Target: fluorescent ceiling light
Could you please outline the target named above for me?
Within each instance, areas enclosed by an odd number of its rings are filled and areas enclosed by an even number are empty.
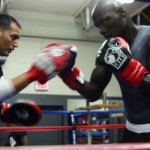
[[[121,3],[133,3],[135,1],[133,0],[115,0]]]

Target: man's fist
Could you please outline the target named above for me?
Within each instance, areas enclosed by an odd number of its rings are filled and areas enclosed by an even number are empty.
[[[143,78],[144,74],[148,73],[147,69],[137,60],[133,58],[132,57],[128,43],[123,39],[121,37],[117,37],[115,38],[111,38],[108,40],[104,41],[104,42],[98,51],[97,55],[96,62],[101,64],[108,69],[116,73],[118,73],[119,77],[120,77],[128,83],[136,87],[140,86],[142,78]]]
[[[84,84],[84,76],[82,72],[76,67],[74,67],[70,70],[68,70],[59,74],[59,76],[67,86],[71,88],[73,90],[78,90],[78,86],[81,84]]]
[[[76,46],[72,44],[69,44],[68,47],[70,54],[70,60],[66,67],[63,71],[71,70],[73,67],[75,63],[78,50]]]
[[[70,55],[69,46],[58,43],[51,43],[47,45],[43,48],[43,49],[35,58],[33,63],[31,67],[25,74],[30,82],[37,80],[41,83],[45,83],[48,80],[52,78],[56,75],[68,65],[70,60]]]
[[[11,105],[7,103],[2,103],[1,106],[1,116],[0,116],[2,121],[8,123],[19,123],[23,125],[33,125],[39,122],[42,116],[41,110],[39,106],[33,101],[29,100],[18,100],[13,104]]]
[[[70,57],[70,61],[66,68],[62,71],[60,71],[59,76],[67,86],[71,88],[73,90],[77,90],[79,85],[82,84],[84,84],[84,76],[82,72],[75,66],[74,66],[78,50],[76,46],[72,44],[69,45]]]

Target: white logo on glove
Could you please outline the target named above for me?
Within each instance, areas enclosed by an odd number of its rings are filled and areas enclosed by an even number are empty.
[[[114,68],[119,69],[126,60],[127,58],[126,54],[125,56],[124,54],[119,47],[110,47],[112,48],[108,48],[104,57],[104,61],[108,64],[112,65]]]

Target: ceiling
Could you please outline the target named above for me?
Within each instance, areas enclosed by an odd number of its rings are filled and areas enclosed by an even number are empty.
[[[7,4],[5,8],[5,11],[7,11],[11,9],[24,11],[39,12],[51,14],[64,15],[71,16],[75,16],[79,14],[86,6],[90,4],[93,5],[99,0],[7,0]],[[126,4],[127,9],[131,16],[132,16],[139,11],[144,8],[148,6],[146,5],[150,5],[148,4],[150,3],[142,2],[142,0],[141,1],[137,1],[131,4]]]
[[[63,15],[72,16],[76,15],[77,13],[81,11],[81,9],[85,7],[91,1],[89,0],[8,0],[7,6],[7,10],[13,9],[18,10],[39,12],[51,14]]]
[[[93,40],[93,36],[94,37],[98,35],[95,35],[94,27],[93,29],[91,18],[89,17],[88,10],[89,12],[97,0],[0,0],[1,2],[1,11],[12,15],[19,20],[20,23],[23,27],[23,35],[30,36],[48,37],[52,37],[57,38],[58,35],[61,38],[70,38],[67,34],[71,34],[75,36],[75,35],[80,37],[79,38],[75,37],[71,38],[75,39],[83,40],[85,37],[85,40]],[[150,9],[150,3],[148,3],[140,1],[136,1],[135,3],[129,4],[124,5],[132,18],[136,21],[136,20],[135,16],[139,15],[141,11],[142,12],[142,14],[145,9]],[[148,14],[144,11],[145,18],[149,18]],[[91,35],[85,33],[84,29],[91,33]],[[41,30],[45,33],[42,33],[38,30]],[[60,32],[60,35],[59,34],[55,35],[57,33],[56,32]],[[52,33],[50,34],[46,35],[48,34],[46,33]],[[55,33],[53,34],[54,31],[56,31]],[[35,30],[36,28],[36,31],[32,31]],[[30,27],[30,32],[29,30]],[[65,35],[63,34],[66,33]]]

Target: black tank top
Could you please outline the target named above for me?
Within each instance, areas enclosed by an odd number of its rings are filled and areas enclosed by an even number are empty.
[[[124,102],[125,109],[127,118],[131,123],[137,124],[141,124],[150,123],[150,93],[144,91],[139,88],[134,88],[134,87],[127,84],[123,81],[118,78],[116,74],[116,76],[119,82],[120,88],[121,86],[122,95]],[[138,33],[134,41],[130,47],[133,58],[137,59],[140,62],[147,68],[148,68],[148,53],[150,53],[149,46],[147,45],[150,45],[150,26],[140,26],[139,29]]]

